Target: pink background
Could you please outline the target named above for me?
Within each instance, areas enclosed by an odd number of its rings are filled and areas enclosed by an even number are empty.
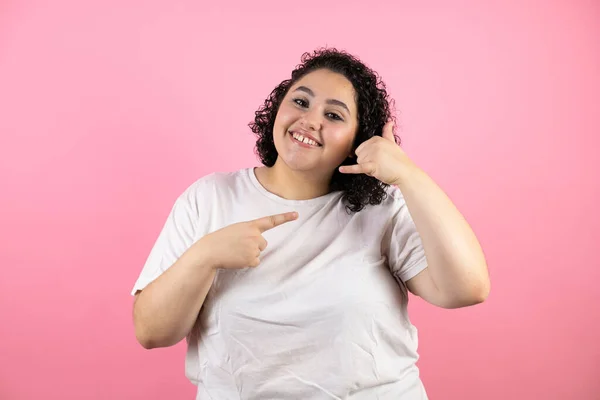
[[[338,46],[358,55],[382,75],[397,102],[405,149],[447,191],[474,227],[487,253],[493,286],[489,301],[478,307],[451,311],[434,308],[415,298],[410,305],[412,321],[419,327],[422,377],[431,399],[598,399],[600,395],[600,266],[598,260],[600,217],[597,209],[600,189],[600,4],[595,1],[395,1],[271,2],[113,1],[4,1],[0,6],[0,262],[0,399],[194,399],[194,388],[184,377],[184,345],[147,352],[136,343],[131,322],[132,297],[128,294],[176,196],[192,181],[211,171],[235,169],[256,164],[248,123],[270,90],[288,75],[302,53],[322,45]]]

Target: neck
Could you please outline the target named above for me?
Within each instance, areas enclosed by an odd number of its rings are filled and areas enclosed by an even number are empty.
[[[256,176],[260,183],[270,192],[283,198],[290,200],[306,200],[316,198],[324,195],[330,192],[329,186],[331,177],[318,177],[316,173],[312,172],[291,170],[287,165],[278,158],[273,167],[260,167],[256,169]]]

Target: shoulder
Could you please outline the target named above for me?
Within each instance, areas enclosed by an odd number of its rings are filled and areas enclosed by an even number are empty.
[[[393,186],[390,186],[385,189],[385,197],[379,204],[375,205],[370,205],[366,206],[363,210],[366,214],[395,214],[405,206],[405,199],[401,191],[397,187]]]
[[[394,206],[403,205],[405,204],[405,200],[403,195],[399,188],[395,186],[390,186],[386,188],[386,199],[383,201],[389,206]]]
[[[387,232],[393,229],[399,225],[405,225],[408,214],[405,199],[401,191],[396,186],[388,186],[386,190],[385,198],[378,204],[374,205],[368,205],[358,213],[358,217],[363,227],[371,232]]]
[[[231,187],[247,179],[248,171],[247,169],[241,169],[239,170],[222,172],[215,172],[202,176],[190,184],[187,188],[184,193],[195,193],[202,192],[209,190],[221,189]]]
[[[177,202],[190,206],[194,208],[200,203],[204,203],[210,201],[211,197],[216,193],[228,190],[238,185],[247,176],[247,169],[240,169],[240,170],[224,172],[214,172],[205,175],[197,179],[187,186],[177,198]]]

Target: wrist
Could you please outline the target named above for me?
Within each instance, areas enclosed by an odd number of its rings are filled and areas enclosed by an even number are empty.
[[[392,184],[400,188],[408,184],[418,175],[419,169],[414,163],[410,163],[399,168],[397,173],[398,177]]]
[[[219,264],[218,261],[214,255],[215,254],[214,247],[210,245],[208,240],[208,236],[205,236],[193,244],[191,250],[193,261],[196,267],[201,268],[212,270],[215,270],[219,268]]]

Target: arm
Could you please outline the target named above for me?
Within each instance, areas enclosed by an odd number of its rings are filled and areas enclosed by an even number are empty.
[[[209,257],[207,246],[200,240],[193,245],[167,270],[140,292],[136,293],[133,315],[136,338],[143,347],[147,349],[172,346],[180,341],[191,331],[216,274],[216,269]]]
[[[421,238],[429,267],[405,283],[409,290],[414,294],[435,305],[446,308],[455,308],[473,305],[484,301],[489,294],[490,284],[485,257],[476,236],[461,214],[442,190],[425,172],[413,165],[396,184],[404,196],[406,204]]]
[[[397,186],[402,193],[421,239],[428,265],[422,272],[406,282],[408,289],[432,304],[446,308],[454,308],[467,306],[482,302],[487,298],[490,289],[490,285],[486,262],[481,247],[473,232],[465,220],[447,196],[427,174],[416,166],[396,143],[393,131],[393,122],[388,122],[384,128],[381,136],[375,136],[361,144],[356,150],[357,165],[339,167],[341,173],[366,174],[374,177],[385,183]]]
[[[297,219],[298,215],[295,211],[269,216],[250,221],[233,224],[204,236],[189,247],[174,264],[136,295],[134,306],[134,323],[137,340],[146,348],[167,347],[177,343],[185,337],[192,329],[216,275],[217,268],[234,269],[257,267],[260,263],[260,254],[267,248],[267,243],[262,234],[268,230]]]

